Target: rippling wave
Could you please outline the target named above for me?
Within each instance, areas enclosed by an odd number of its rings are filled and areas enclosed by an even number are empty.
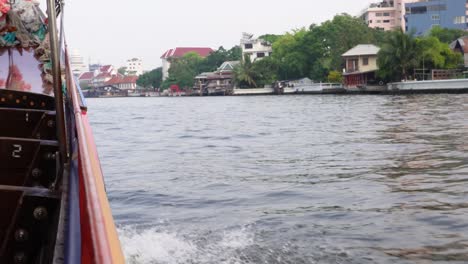
[[[331,96],[281,96],[194,98],[125,98],[88,100],[90,115],[106,180],[107,189],[126,256],[129,263],[444,263],[468,263],[468,95],[366,96]]]

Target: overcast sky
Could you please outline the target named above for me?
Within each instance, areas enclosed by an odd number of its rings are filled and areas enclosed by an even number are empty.
[[[117,66],[124,66],[126,60],[135,57],[142,58],[146,71],[161,65],[159,57],[168,49],[178,46],[196,47],[207,46],[215,49],[221,46],[229,48],[239,43],[242,32],[247,32],[259,35],[266,33],[281,34],[296,28],[307,27],[313,23],[320,23],[331,18],[336,14],[345,12],[355,16],[370,3],[378,0],[327,0],[323,1],[311,0],[237,0],[225,1],[203,0],[133,0],[129,1],[115,0],[66,0],[66,32],[68,44],[71,48],[78,49],[86,61],[105,63]],[[39,0],[44,4],[45,0]]]

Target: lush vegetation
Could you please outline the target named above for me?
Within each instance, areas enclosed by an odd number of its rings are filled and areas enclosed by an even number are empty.
[[[275,80],[286,80],[297,79],[307,77],[317,81],[328,81],[341,82],[342,78],[341,73],[344,67],[344,62],[341,55],[345,52],[358,44],[369,43],[381,45],[385,38],[385,33],[369,28],[361,19],[345,14],[335,16],[332,20],[327,21],[320,25],[311,25],[307,30],[306,28],[298,29],[283,35],[274,35],[268,34],[260,37],[272,43],[273,53],[272,57],[261,60],[251,63],[242,63],[239,67],[249,67],[245,69],[239,69],[235,72],[250,72],[249,77],[251,81],[246,83],[256,84],[256,86],[261,86],[265,84],[270,84]],[[246,81],[246,74],[236,74],[238,84],[245,87]]]
[[[147,88],[160,88],[162,83],[162,68],[160,67],[149,72],[145,73],[140,76],[139,77],[137,81],[137,85]]]
[[[392,31],[387,33],[386,39],[378,55],[379,76],[386,81],[397,81],[415,78],[413,75],[415,69],[431,70],[432,69],[454,69],[459,67],[463,64],[463,60],[461,54],[453,52],[447,43],[442,42],[436,35],[447,35],[439,28],[435,28],[429,35],[417,38],[411,33],[406,34],[401,30]],[[454,35],[455,39],[459,37]],[[449,33],[451,30],[447,30]]]
[[[215,71],[224,61],[237,61],[241,59],[242,51],[240,47],[236,46],[228,50],[221,46],[220,48],[205,58],[200,57],[197,53],[189,53],[181,58],[176,58],[171,61],[171,67],[169,70],[169,78],[162,83],[162,88],[168,88],[171,84],[176,84],[183,88],[192,87],[193,83],[194,77],[203,72],[210,72]]]
[[[417,37],[410,33],[406,34],[400,30],[385,32],[369,28],[361,19],[345,14],[341,14],[319,25],[312,24],[309,28],[302,28],[280,35],[266,34],[260,37],[272,44],[273,56],[255,61],[245,58],[235,70],[235,81],[239,87],[260,87],[272,83],[277,80],[289,80],[307,77],[315,81],[342,82],[343,78],[342,73],[345,66],[342,54],[359,44],[373,44],[381,47],[378,60],[380,78],[389,81],[405,79],[413,77],[414,69],[422,68],[426,70],[435,69],[453,69],[459,67],[462,63],[461,54],[455,53],[449,48],[449,43],[464,35],[464,31],[434,27],[427,36]],[[237,46],[227,51],[222,47],[204,59],[194,54],[188,54],[184,57],[173,60],[169,74],[171,78],[162,83],[162,87],[168,87],[172,84],[177,84],[182,87],[191,87],[195,76],[203,72],[213,71],[225,61],[241,60],[241,48]]]

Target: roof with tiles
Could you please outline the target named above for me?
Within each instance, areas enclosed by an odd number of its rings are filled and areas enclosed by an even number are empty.
[[[198,54],[202,57],[206,57],[214,51],[213,49],[206,47],[175,47],[177,48],[167,50],[161,57],[161,59],[164,59],[176,57],[177,58],[182,57],[188,53],[193,52],[194,52]]]
[[[81,74],[79,78],[79,80],[90,80],[94,78],[94,72],[85,72]]]

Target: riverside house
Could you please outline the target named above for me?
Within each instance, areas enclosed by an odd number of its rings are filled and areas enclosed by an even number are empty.
[[[272,52],[272,44],[267,41],[259,38],[255,38],[252,34],[247,33],[243,33],[243,35],[240,43],[241,45],[243,57],[242,55],[242,59],[244,59],[247,55],[253,63],[254,61],[260,60],[265,57],[271,56]]]
[[[234,77],[234,70],[236,66],[241,62],[238,61],[226,61],[214,72],[206,72],[199,75],[195,77],[195,82],[191,94],[206,95],[228,95],[233,93],[234,85],[233,79]]]
[[[374,45],[370,44],[360,44],[343,54],[342,56],[346,63],[346,67],[344,71],[344,76],[345,88],[351,89],[356,88],[364,88],[370,85],[381,85],[377,80],[376,73],[378,69],[377,62],[377,55],[380,49],[380,48]]]

